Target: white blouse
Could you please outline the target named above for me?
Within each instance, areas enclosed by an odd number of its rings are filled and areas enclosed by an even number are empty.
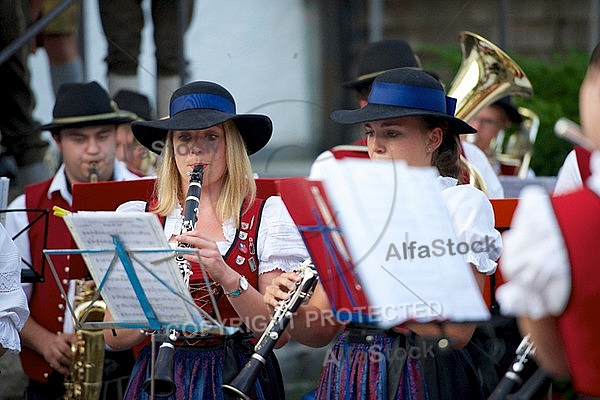
[[[483,192],[470,185],[457,185],[457,179],[446,177],[438,177],[439,181],[449,214],[459,242],[473,243],[477,241],[491,244],[483,249],[486,250],[478,253],[472,251],[472,248],[463,256],[466,262],[473,264],[479,272],[490,275],[495,271],[497,266],[496,260],[501,256],[503,246],[501,234],[493,227],[495,223],[493,209],[489,200]]]
[[[292,271],[309,256],[299,232],[281,198],[277,196],[272,196],[267,199],[264,206],[258,232],[256,253],[259,261],[258,273],[262,274],[277,269],[287,272]],[[182,221],[182,211],[179,205],[166,219],[164,229],[165,235],[168,241],[172,236],[180,234]],[[230,247],[235,237],[236,229],[231,218],[222,223],[223,236],[227,239],[216,243],[223,256]],[[147,203],[143,201],[131,201],[118,206],[117,211],[121,212],[136,211],[144,211]]]
[[[570,297],[571,283],[570,264],[566,247],[549,198],[544,189],[537,187],[528,187],[523,190],[510,230],[504,234],[506,246],[501,267],[502,273],[507,282],[498,288],[497,295],[503,313],[510,315],[525,315],[535,319],[560,315],[564,310]],[[589,188],[600,196],[600,151],[592,153],[591,164],[592,176],[586,181]]]
[[[27,299],[20,282],[21,274],[21,260],[17,248],[4,228],[0,223],[0,346],[11,351],[20,351],[21,347],[19,333],[27,319],[29,314]]]

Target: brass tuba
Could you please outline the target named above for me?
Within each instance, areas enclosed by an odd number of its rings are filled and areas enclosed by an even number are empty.
[[[530,163],[536,138],[540,123],[539,117],[533,110],[523,107],[518,107],[518,111],[522,118],[522,121],[515,132],[513,132],[506,141],[503,136],[499,135],[495,149],[495,155],[501,167],[501,172],[504,165],[512,168],[512,173],[506,175],[515,175],[522,179],[527,177]]]
[[[528,97],[533,94],[532,85],[524,72],[517,63],[512,60],[505,52],[488,40],[472,32],[462,31],[459,36],[459,41],[462,53],[462,61],[458,71],[449,88],[447,95],[457,100],[455,116],[466,121],[470,119],[482,109],[505,96],[514,95]],[[470,178],[469,183],[486,192],[485,183],[479,171],[468,161],[464,159]]]
[[[456,117],[467,121],[483,108],[505,96],[512,95],[528,97],[533,94],[532,85],[522,69],[505,53],[495,45],[486,39],[474,33],[463,31],[459,36],[463,59],[456,75],[448,91],[447,96],[457,99]]]

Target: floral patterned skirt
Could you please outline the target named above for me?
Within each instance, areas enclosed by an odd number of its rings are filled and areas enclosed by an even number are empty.
[[[253,351],[253,343],[247,340],[237,340],[229,339],[225,343],[209,347],[193,346],[187,346],[175,347],[173,359],[173,378],[176,389],[172,396],[160,399],[174,400],[195,399],[217,400],[228,399],[224,395],[222,387],[224,382],[229,383],[246,363]],[[260,369],[258,378],[252,390],[251,397],[261,400],[283,399],[284,395],[282,379],[278,363],[273,353],[269,358],[267,364]],[[149,344],[140,351],[129,382],[125,398],[129,400],[138,399],[145,400],[151,398],[143,389],[144,383],[150,376],[150,367],[151,345]]]
[[[322,400],[345,399],[370,399],[425,400],[429,399],[422,371],[421,360],[410,356],[407,345],[406,337],[401,335],[389,335],[382,332],[363,335],[355,335],[352,328],[348,328],[345,332],[340,335],[333,347],[326,356],[323,370],[316,393],[316,399]]]

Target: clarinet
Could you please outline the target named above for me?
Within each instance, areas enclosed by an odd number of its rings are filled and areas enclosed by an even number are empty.
[[[143,387],[146,393],[151,394],[152,386],[157,397],[167,397],[173,394],[176,388],[173,378],[173,359],[174,347],[173,342],[177,340],[178,334],[175,329],[171,329],[167,337],[160,346],[156,357],[154,378],[150,378],[145,381]],[[196,165],[191,173],[188,173],[190,180],[187,194],[184,206],[184,215],[182,224],[180,234],[194,230],[197,222],[197,215],[203,177],[203,165]],[[176,255],[176,261],[183,278],[185,285],[189,287],[189,278],[192,272],[189,262],[185,259],[183,254]],[[182,243],[178,243],[177,248],[182,249],[189,248],[189,245]]]
[[[262,366],[266,364],[267,359],[273,350],[281,335],[289,323],[293,315],[303,302],[307,301],[311,296],[318,281],[318,276],[310,258],[303,262],[299,268],[298,273],[302,279],[297,284],[296,288],[290,292],[290,299],[280,303],[276,308],[273,316],[270,322],[254,349],[254,353],[236,377],[228,384],[221,385],[225,394],[229,394],[238,399],[250,400],[249,392],[255,381]]]
[[[512,396],[508,396],[517,388],[520,387],[527,378],[528,377],[524,376],[525,368],[531,365],[534,362],[531,360],[535,353],[535,347],[527,335],[522,340],[515,352],[516,356],[509,369],[505,374],[487,400],[506,400]]]

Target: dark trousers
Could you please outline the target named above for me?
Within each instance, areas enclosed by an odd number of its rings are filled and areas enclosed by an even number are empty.
[[[7,61],[0,65],[0,95],[2,99],[0,109],[0,131],[2,135],[1,144],[5,149],[5,156],[12,156],[19,167],[25,166],[39,162],[44,156],[48,143],[43,140],[39,131],[34,130],[35,123],[32,116],[33,109],[35,104],[33,95],[30,89],[30,76],[27,63],[28,49],[26,44],[10,57]],[[28,19],[28,0],[1,0],[0,5],[0,50],[5,48],[25,32]]]
[[[118,352],[106,351],[105,356],[103,375],[102,391],[100,395],[100,400],[122,400],[126,389],[135,360],[131,351],[127,350]],[[30,379],[26,392],[26,400],[58,400],[62,399],[65,393],[64,380],[64,376],[54,371],[46,383],[35,381]]]
[[[108,44],[108,53],[105,59],[109,73],[114,73],[124,75],[136,75],[141,44],[141,32],[144,26],[144,18],[141,6],[141,0],[104,0],[99,2],[99,10],[103,28]],[[178,0],[152,0],[151,5],[152,23],[153,21],[158,76],[167,75],[177,75],[179,71],[179,46],[184,44],[179,42],[178,25]],[[188,8],[186,12],[185,31],[189,25],[193,12],[193,6],[194,0],[187,0]]]

